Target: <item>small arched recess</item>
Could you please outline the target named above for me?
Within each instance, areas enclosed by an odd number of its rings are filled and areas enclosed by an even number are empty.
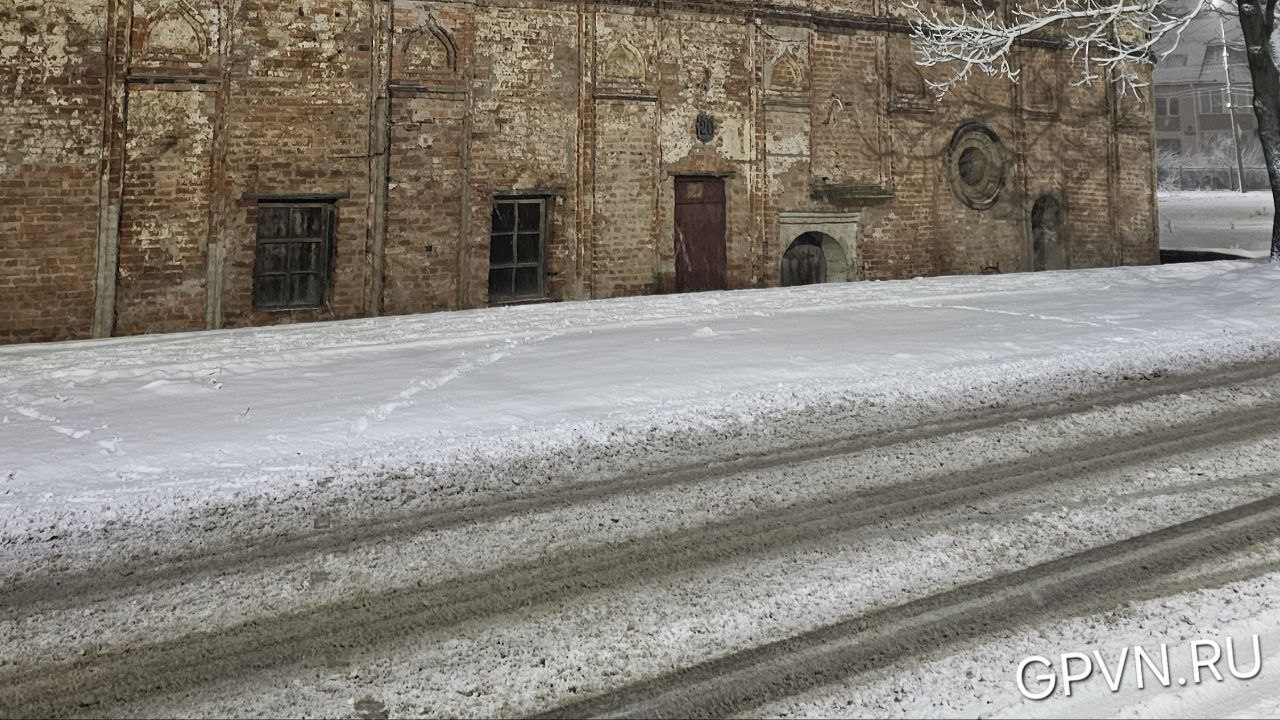
[[[831,213],[785,212],[779,215],[779,248],[783,251],[778,262],[779,283],[783,285],[795,285],[825,282],[841,282],[859,279],[858,230],[859,213]]]

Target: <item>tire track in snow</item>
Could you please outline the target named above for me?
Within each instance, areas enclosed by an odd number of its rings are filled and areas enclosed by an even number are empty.
[[[514,494],[448,509],[385,519],[294,536],[245,539],[243,543],[192,554],[97,566],[87,571],[29,576],[0,589],[0,606],[13,613],[33,604],[53,610],[181,584],[202,575],[226,573],[248,565],[260,567],[287,563],[304,554],[321,554],[365,544],[495,520],[629,494],[714,481],[740,473],[762,471],[940,437],[988,430],[1015,422],[1048,420],[1097,409],[1111,408],[1189,392],[1224,388],[1280,375],[1280,361],[1270,360],[1222,369],[1207,381],[1201,376],[1165,376],[1140,387],[1099,395],[1069,398],[1055,403],[988,411],[976,417],[966,417],[854,437],[842,442],[823,441],[708,463],[684,464],[644,474],[568,483],[540,492]],[[912,480],[901,487],[912,489],[919,485]]]
[[[878,610],[786,639],[752,648],[549,711],[541,717],[719,717],[749,712],[755,707],[860,673],[881,669],[895,662],[923,656],[1017,622],[1101,611],[1131,600],[1149,598],[1237,579],[1241,573],[1206,573],[1196,581],[1166,582],[1168,577],[1194,564],[1211,565],[1218,556],[1280,535],[1280,495],[1273,496],[1163,529],[910,602]],[[1247,569],[1245,577],[1275,570],[1275,563]]]
[[[247,622],[213,631],[191,633],[152,644],[115,648],[70,662],[0,668],[0,709],[18,716],[62,715],[76,712],[111,713],[115,706],[164,693],[296,667],[307,658],[346,657],[426,631],[559,601],[606,588],[622,587],[689,569],[723,563],[778,549],[828,544],[863,527],[945,511],[986,499],[1030,491],[1097,472],[1155,460],[1165,456],[1273,433],[1278,403],[1131,436],[1088,443],[1039,456],[872,491],[849,492],[790,507],[741,514],[696,528],[657,534],[626,542],[581,548],[557,555],[419,587],[404,587]]]

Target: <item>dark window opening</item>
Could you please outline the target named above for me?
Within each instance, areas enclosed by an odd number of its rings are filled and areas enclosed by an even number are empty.
[[[263,202],[258,205],[253,295],[253,308],[263,310],[316,308],[324,305],[328,295],[330,260],[335,209],[331,203],[277,203]]]
[[[489,300],[492,304],[542,298],[545,294],[544,278],[545,274],[544,258],[548,224],[546,198],[513,198],[509,199],[495,199],[492,210],[490,244]]]

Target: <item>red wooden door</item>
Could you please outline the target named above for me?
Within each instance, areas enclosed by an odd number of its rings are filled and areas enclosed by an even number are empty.
[[[693,177],[677,177],[675,181],[675,246],[676,288],[678,292],[686,292],[727,289],[727,268],[725,236],[725,192],[723,178]]]

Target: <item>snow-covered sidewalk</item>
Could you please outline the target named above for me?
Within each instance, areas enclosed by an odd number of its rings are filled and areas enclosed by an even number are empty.
[[[531,457],[584,457],[584,448],[633,447],[660,452],[662,442],[715,442],[730,426],[758,425],[776,413],[829,412],[834,408],[931,408],[953,411],[1120,380],[1125,374],[1213,365],[1263,356],[1280,350],[1280,267],[1226,262],[1069,272],[924,279],[552,304],[305,325],[0,348],[0,543],[19,545],[127,524],[190,521],[194,507],[209,518],[239,507],[303,508],[317,493],[366,505],[433,504],[555,480],[545,465],[512,465]],[[448,476],[438,469],[479,458],[487,472]]]

